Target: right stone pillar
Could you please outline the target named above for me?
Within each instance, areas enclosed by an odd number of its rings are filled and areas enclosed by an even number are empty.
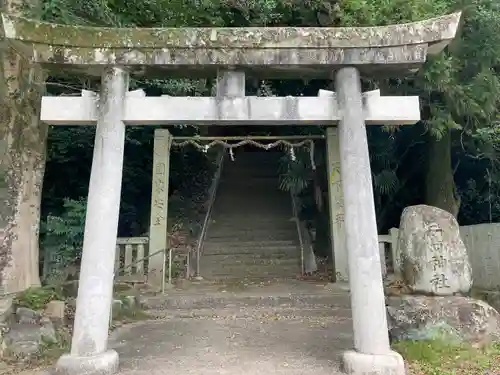
[[[363,375],[405,375],[404,361],[400,355],[390,349],[380,257],[368,146],[365,124],[359,71],[353,67],[346,67],[337,71],[335,79],[335,88],[341,117],[338,129],[341,167],[340,171],[344,197],[345,242],[348,256],[349,279],[354,337],[354,350],[345,352],[343,356],[344,371],[348,374]]]

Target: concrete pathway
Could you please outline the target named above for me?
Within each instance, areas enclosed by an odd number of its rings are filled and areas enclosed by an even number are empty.
[[[342,351],[352,347],[352,333],[348,291],[322,284],[293,282],[289,283],[272,283],[265,285],[247,285],[243,290],[235,291],[223,286],[200,286],[196,288],[181,288],[172,291],[166,296],[153,297],[148,302],[157,320],[140,322],[120,328],[112,334],[110,346],[119,351],[121,362],[120,374],[125,375],[157,374],[234,375],[286,374],[331,375],[341,374],[339,357]]]

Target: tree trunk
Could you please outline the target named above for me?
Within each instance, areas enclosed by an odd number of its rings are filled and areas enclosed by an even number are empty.
[[[6,43],[2,43],[0,50],[0,143],[0,177],[2,181],[0,187],[0,287],[7,293],[22,291],[31,286],[40,286],[39,269],[39,229],[41,196],[46,153],[47,126],[39,121],[41,99],[44,89],[43,70],[32,65],[27,57],[22,58]],[[7,0],[3,11],[13,14],[20,14],[21,1]]]
[[[439,141],[434,137],[429,134],[428,141],[428,155],[427,164],[425,202],[426,204],[440,208],[448,212],[457,217],[460,206],[460,199],[457,193],[451,159],[451,132],[447,131]]]

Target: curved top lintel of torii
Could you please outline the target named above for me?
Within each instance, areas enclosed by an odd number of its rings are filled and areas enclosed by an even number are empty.
[[[461,12],[412,23],[373,27],[292,27],[196,28],[103,28],[53,24],[1,13],[0,35],[19,51],[49,69],[60,69],[62,64],[67,69],[75,69],[91,74],[100,74],[105,66],[118,65],[130,69],[132,73],[168,76],[201,77],[213,76],[220,69],[234,68],[262,78],[275,77],[327,78],[332,76],[332,71],[346,65],[355,66],[368,73],[399,70],[405,72],[417,69],[424,63],[428,55],[438,53],[455,37],[460,22]]]

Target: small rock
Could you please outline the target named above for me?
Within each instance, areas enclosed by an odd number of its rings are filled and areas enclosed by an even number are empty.
[[[39,323],[41,318],[41,314],[31,309],[24,307],[18,307],[16,311],[16,314],[17,322],[23,324],[37,324]]]
[[[43,317],[40,322],[41,328],[40,326],[40,331],[43,338],[44,342],[56,343],[57,341],[56,331],[54,326],[51,320],[47,317]]]
[[[65,311],[66,305],[64,301],[53,300],[48,303],[45,309],[45,315],[51,319],[64,320],[65,316]]]
[[[20,358],[29,357],[38,352],[42,343],[53,342],[57,341],[55,329],[49,319],[45,320],[42,320],[41,325],[25,323],[16,323],[11,326],[9,331],[5,337],[6,350],[12,355]]]
[[[390,335],[394,340],[412,340],[416,341],[438,339],[460,343],[470,343],[482,346],[494,342],[500,342],[500,314],[484,301],[458,296],[437,297],[423,296],[400,296],[387,298],[387,311]]]

